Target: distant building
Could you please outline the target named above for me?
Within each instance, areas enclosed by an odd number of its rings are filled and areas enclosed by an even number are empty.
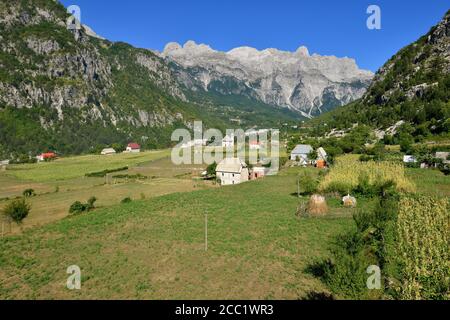
[[[234,135],[226,135],[222,141],[222,147],[227,148],[235,147],[234,146]]]
[[[263,178],[269,173],[269,168],[259,166],[257,167],[253,167],[250,171],[250,180],[254,180],[258,179]]]
[[[126,149],[126,152],[133,153],[139,153],[141,150],[141,146],[139,144],[135,143],[129,143]]]
[[[435,157],[435,158],[440,159],[442,160],[444,164],[450,164],[450,160],[448,160],[450,155],[450,152],[436,152]]]
[[[309,154],[313,151],[313,149],[311,145],[297,145],[291,153],[291,160],[294,161],[298,161],[301,165],[306,165],[310,164]]]
[[[0,166],[6,166],[10,164],[10,160],[4,160],[0,161]]]
[[[418,162],[416,158],[417,157],[415,157],[411,155],[405,155],[403,158],[403,162],[406,163],[416,163]]]
[[[257,141],[250,141],[249,144],[249,149],[252,150],[260,150],[261,148],[261,144]]]
[[[36,157],[37,161],[41,161],[39,162],[51,160],[56,158],[56,154],[52,152],[47,152],[49,153],[43,153],[40,155],[39,155]]]
[[[322,160],[327,161],[327,154],[324,148],[322,147],[321,147],[317,149],[317,160]]]
[[[220,162],[217,166],[216,171],[216,178],[221,180],[221,185],[233,185],[242,183],[249,180],[249,171],[246,163],[238,158],[226,158]]]
[[[101,155],[111,155],[116,154],[116,150],[112,148],[106,148],[102,150]]]

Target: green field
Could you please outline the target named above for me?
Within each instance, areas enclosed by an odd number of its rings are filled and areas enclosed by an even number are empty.
[[[326,255],[329,242],[335,234],[342,232],[352,226],[350,214],[332,214],[325,218],[301,219],[295,216],[298,200],[292,193],[296,192],[295,174],[286,174],[234,187],[175,194],[100,210],[81,216],[71,218],[26,232],[23,236],[8,238],[0,242],[0,298],[89,298],[197,299],[201,298],[290,299],[302,298],[308,291],[321,291],[326,289],[321,282],[305,272],[308,263],[312,260]],[[78,293],[65,289],[66,267],[77,263],[83,271],[83,288]],[[208,253],[204,248],[204,216],[207,212],[209,217],[209,234]]]
[[[64,159],[51,163],[30,165],[0,174],[0,181],[5,187],[0,190],[1,197],[19,196],[25,187],[33,186],[39,195],[31,199],[32,211],[22,228],[16,227],[14,234],[0,240],[0,299],[270,299],[301,299],[311,292],[328,292],[329,288],[307,270],[313,263],[329,256],[329,249],[336,236],[356,227],[351,216],[358,210],[370,210],[375,203],[374,199],[358,198],[358,209],[343,208],[339,195],[328,194],[329,214],[325,217],[301,218],[296,215],[297,206],[308,197],[297,198],[297,175],[305,170],[318,177],[320,171],[313,168],[284,168],[279,175],[230,187],[220,187],[195,179],[204,168],[196,165],[175,167],[167,156],[147,158],[146,154],[124,173],[146,175],[148,179],[138,181],[112,178],[105,184],[105,178],[86,178],[81,175],[88,171],[119,167],[125,162],[108,162],[106,167],[96,163],[77,168],[70,179],[64,172],[62,162],[72,167],[71,161],[83,163],[83,157]],[[419,193],[450,197],[450,178],[434,170],[407,169],[407,175],[417,187]],[[67,209],[74,200],[86,201],[92,195],[98,197],[98,209],[86,214],[68,217]],[[67,267],[78,264],[82,271],[82,290],[72,292],[66,288]],[[16,178],[18,173],[28,178],[36,173],[41,177],[52,171],[52,166],[60,167],[56,181],[22,180]],[[205,218],[208,214],[208,251],[205,251]],[[120,200],[127,196],[134,198],[132,203],[120,205]],[[60,191],[54,191],[56,184]],[[7,203],[4,199],[0,205]]]
[[[85,201],[94,195],[98,200],[96,204],[100,208],[118,204],[127,197],[134,199],[152,198],[176,192],[187,192],[199,189],[214,187],[211,183],[193,180],[191,176],[198,176],[199,172],[205,169],[201,166],[191,166],[187,165],[175,167],[167,156],[170,152],[165,150],[156,152],[149,152],[136,155],[124,154],[113,156],[89,156],[65,158],[53,162],[10,166],[6,172],[0,172],[0,210],[12,199],[20,197],[25,189],[32,188],[38,195],[28,200],[32,207],[30,214],[20,227],[13,224],[5,226],[6,232],[16,234],[23,230],[59,220],[68,216],[68,210],[71,204],[77,201]],[[130,166],[129,170],[113,173],[104,178],[85,177],[86,173],[124,167]],[[119,174],[133,175],[140,174],[149,178],[140,180],[113,178]],[[54,179],[49,179],[50,175]]]
[[[140,163],[146,162],[163,158],[170,155],[170,150],[161,150],[159,151],[151,151],[134,154],[125,153],[109,156],[91,155],[59,159],[51,162],[44,162],[36,164],[18,165],[13,165],[8,168],[7,174],[23,180],[28,180],[38,182],[47,182],[70,179],[82,177],[87,173],[96,172],[104,170],[120,168],[126,166],[134,166]]]

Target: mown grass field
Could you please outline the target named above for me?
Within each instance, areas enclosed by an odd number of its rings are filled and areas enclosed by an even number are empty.
[[[112,156],[91,156],[64,158],[53,162],[12,166],[5,172],[0,172],[0,210],[7,204],[9,200],[21,196],[24,190],[30,188],[34,190],[37,196],[27,199],[32,207],[30,214],[21,226],[7,224],[5,228],[8,233],[18,233],[22,230],[46,224],[67,217],[70,205],[76,201],[85,201],[94,195],[98,200],[96,204],[100,208],[118,204],[126,197],[134,199],[152,198],[176,192],[188,192],[204,188],[215,187],[211,183],[192,180],[192,176],[198,176],[199,172],[205,169],[201,166],[186,165],[174,167],[168,155],[168,151],[159,151],[135,155],[123,154]],[[85,177],[85,173],[123,167],[129,165],[129,170],[113,173],[104,178]],[[132,175],[141,174],[149,178],[142,180],[113,178],[119,174],[127,174]],[[49,180],[47,175],[52,175],[55,179]]]
[[[303,219],[295,215],[299,201],[296,195],[296,169],[290,169],[286,174],[232,187],[173,194],[97,210],[88,214],[64,219],[58,222],[27,231],[21,236],[6,238],[0,241],[0,297],[4,299],[23,298],[54,299],[111,298],[168,299],[232,298],[253,299],[298,299],[310,291],[322,291],[326,289],[320,281],[305,271],[309,262],[327,255],[328,245],[334,235],[352,227],[351,212],[333,211],[328,217]],[[76,264],[82,268],[83,289],[75,292],[65,289],[67,267]],[[206,212],[209,218],[208,253],[204,248],[204,221]]]
[[[140,163],[146,162],[163,158],[170,155],[170,150],[159,150],[157,151],[149,151],[136,154],[131,154],[123,153],[110,156],[90,155],[75,157],[63,158],[50,162],[44,162],[36,164],[14,165],[8,167],[7,174],[15,177],[19,179],[40,182],[49,182],[77,178],[85,176],[85,174],[110,169],[120,168],[126,166],[132,167]]]
[[[204,168],[197,166],[174,167],[167,157],[136,162],[126,173],[133,174],[139,173],[153,178],[140,181],[123,180],[105,184],[105,179],[76,177],[49,182],[19,180],[11,175],[0,175],[0,180],[10,187],[0,190],[2,194],[19,195],[25,186],[34,186],[41,194],[31,200],[32,212],[24,225],[41,226],[27,229],[22,233],[0,239],[0,299],[273,299],[300,299],[310,292],[328,291],[324,283],[307,271],[311,264],[329,256],[329,249],[336,236],[354,228],[352,214],[359,210],[370,210],[375,203],[374,199],[358,198],[358,209],[343,208],[339,195],[326,198],[331,211],[327,216],[318,218],[301,218],[296,216],[297,206],[308,197],[297,198],[297,177],[304,169],[318,176],[319,171],[312,168],[285,168],[279,175],[230,187],[204,185],[193,179]],[[419,193],[449,196],[450,178],[434,170],[407,169],[406,174],[414,183]],[[97,195],[99,208],[87,214],[68,217],[67,208],[74,199],[85,201],[91,195]],[[82,290],[72,292],[66,288],[67,267],[78,264],[82,271]],[[208,251],[205,251],[205,214],[208,214]],[[119,204],[125,196],[132,196],[133,203]],[[54,191],[55,184],[59,186],[59,192]]]

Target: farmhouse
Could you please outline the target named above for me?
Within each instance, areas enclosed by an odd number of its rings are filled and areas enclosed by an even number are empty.
[[[101,155],[111,155],[116,154],[116,150],[112,148],[106,148],[102,150]]]
[[[133,153],[140,153],[141,146],[139,144],[135,143],[129,143],[126,149],[126,152]]]
[[[220,162],[217,166],[216,171],[216,176],[220,181],[222,185],[230,185],[239,184],[249,180],[249,171],[246,163],[238,158],[226,158]]]
[[[42,154],[37,156],[36,159],[39,161],[44,161],[51,160],[56,158],[56,154],[52,152],[47,152],[49,153],[42,153]]]
[[[310,162],[309,155],[313,150],[312,146],[310,145],[297,145],[291,153],[291,160],[293,161],[297,161],[301,164],[304,165],[308,165]]]

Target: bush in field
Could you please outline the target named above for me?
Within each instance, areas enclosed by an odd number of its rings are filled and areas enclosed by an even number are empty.
[[[300,193],[304,195],[308,195],[312,194],[316,192],[318,187],[318,180],[315,175],[314,176],[311,172],[302,171],[298,178],[299,188]]]
[[[27,189],[23,191],[23,196],[26,197],[34,197],[36,194],[34,190],[32,189]]]
[[[18,199],[8,204],[3,210],[3,214],[9,219],[17,223],[17,224],[21,224],[23,220],[27,217],[30,211],[30,205],[24,200],[26,199]]]
[[[396,184],[397,191],[408,192],[415,192],[415,185],[406,177],[404,168],[402,164],[390,162],[376,162],[372,161],[366,162],[362,162],[358,161],[358,156],[349,155],[338,158],[335,162],[335,164],[330,171],[324,178],[319,186],[319,190],[323,192],[335,192],[346,193],[357,189],[361,182],[363,182],[362,188],[368,189],[371,186],[380,185],[391,180]]]
[[[449,224],[450,218],[450,207],[447,199],[440,199],[421,196],[419,197],[406,197],[400,200],[398,218],[394,231],[396,243],[391,253],[391,257],[398,270],[399,285],[394,289],[399,299],[447,299],[449,294],[450,262],[449,246],[450,236]]]
[[[87,204],[88,211],[94,209],[95,207],[95,203],[97,200],[97,198],[96,197],[92,197],[88,199]]]
[[[94,209],[95,207],[95,202],[98,200],[94,197],[91,197],[88,201],[87,203],[82,203],[79,201],[74,202],[70,207],[69,209],[69,213],[72,214],[79,214],[81,213],[90,211]]]
[[[121,202],[123,204],[131,203],[132,201],[133,200],[129,197],[124,198]]]

